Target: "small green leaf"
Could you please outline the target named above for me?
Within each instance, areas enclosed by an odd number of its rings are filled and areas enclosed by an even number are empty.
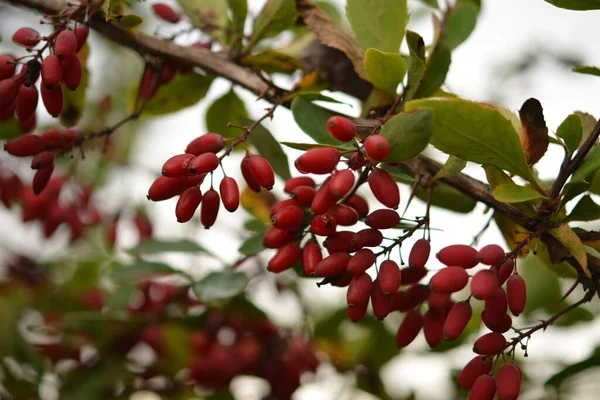
[[[133,255],[144,254],[152,254],[170,252],[183,252],[181,253],[199,252],[207,254],[211,254],[207,249],[195,243],[185,239],[179,240],[171,240],[150,239],[141,242],[136,246],[125,251]]]
[[[297,90],[299,91],[294,91],[285,96],[284,101],[290,101],[297,97],[301,97],[306,100],[310,102],[315,101],[321,101],[347,105],[352,106],[348,103],[345,103],[341,101],[325,95],[320,92],[311,90]]]
[[[139,260],[131,265],[127,265],[119,264],[111,270],[110,276],[114,279],[119,280],[135,281],[145,276],[160,274],[178,273],[168,265],[160,262],[147,261],[143,260]]]
[[[311,143],[305,143],[285,142],[280,143],[285,146],[293,149],[305,151],[314,148],[319,148],[326,147],[335,148],[341,151],[346,151],[352,148],[349,146],[339,146],[327,144]]]
[[[482,167],[484,169],[488,183],[492,189],[495,189],[497,186],[505,184],[514,184],[511,178],[501,169],[494,165],[490,164],[483,164]]]
[[[408,21],[408,13],[406,0],[348,0],[346,6],[346,14],[358,43],[364,52],[369,48],[374,48],[386,52],[398,52],[405,33],[405,28]]]
[[[19,127],[19,124],[16,118],[12,117],[5,121],[0,121],[0,140],[8,140],[16,137],[21,135],[21,131]]]
[[[558,128],[556,133],[565,143],[568,149],[571,154],[576,151],[578,147],[582,137],[582,130],[583,128],[581,116],[577,114],[571,114],[564,120]]]
[[[251,49],[256,43],[262,39],[274,36],[289,28],[293,27],[297,14],[295,0],[268,0],[254,21],[253,26],[252,35],[248,44],[247,49]]]
[[[124,28],[128,29],[132,29],[142,24],[144,19],[136,15],[132,14],[127,14],[125,15],[112,15],[110,18],[111,21],[115,21],[119,25]]]
[[[414,112],[404,113],[397,114],[385,123],[381,131],[381,135],[388,139],[391,147],[389,155],[385,161],[394,162],[405,161],[413,158],[422,152],[428,144],[432,134],[432,113],[426,110],[419,110]]]
[[[297,70],[302,69],[302,63],[298,59],[272,49],[268,49],[258,53],[245,56],[242,60],[242,63],[246,66],[260,69],[267,73],[283,73],[290,74]]]
[[[454,176],[458,174],[466,167],[467,161],[461,159],[457,157],[450,155],[447,160],[443,166],[436,174],[433,179],[433,181],[443,178]]]
[[[375,87],[391,93],[395,94],[398,86],[402,81],[406,72],[406,64],[403,57],[398,53],[386,53],[372,48],[368,48],[365,54],[365,67],[367,78]]]
[[[248,9],[247,0],[227,0],[227,2],[231,11],[233,19],[233,25],[235,29],[243,30],[245,21],[247,16]]]
[[[589,277],[591,277],[587,264],[587,256],[584,244],[582,242],[577,235],[566,223],[556,228],[551,229],[547,231],[566,247],[581,266],[584,273]]]
[[[80,60],[82,67],[82,76],[79,86],[74,90],[70,90],[63,84],[63,108],[59,117],[62,124],[68,127],[76,125],[81,119],[84,113],[86,104],[86,96],[89,79],[89,70],[87,66],[87,61],[89,57],[90,48],[88,44],[85,44],[77,55]]]
[[[318,143],[323,144],[341,145],[342,143],[334,138],[326,129],[325,125],[327,120],[330,116],[337,115],[334,112],[318,106],[301,97],[297,97],[292,101],[291,110],[295,121],[304,132]]]
[[[252,142],[258,153],[267,159],[270,163],[275,173],[283,179],[286,180],[291,177],[289,166],[288,159],[280,144],[273,136],[270,131],[265,128],[261,125],[258,125],[251,133]]]
[[[258,234],[254,235],[249,238],[242,244],[238,250],[241,253],[247,255],[251,255],[259,253],[265,249],[263,244],[263,240],[264,232],[259,232]]]
[[[424,73],[425,67],[425,45],[421,36],[415,32],[408,30],[407,29],[406,34],[407,43],[409,48],[409,56],[407,66],[407,87],[405,91],[405,100],[411,100],[418,89]]]
[[[583,74],[587,74],[591,75],[600,76],[600,69],[599,67],[591,66],[576,66],[572,68],[572,71],[575,72]]]
[[[439,41],[425,63],[425,70],[417,90],[412,98],[422,98],[431,96],[434,93],[442,86],[445,81],[451,62],[451,50],[445,41]]]
[[[219,272],[212,272],[200,281],[193,285],[194,292],[200,300],[211,305],[222,306],[226,300],[236,296],[243,291],[248,281],[247,275],[241,272],[229,271],[221,271]]]
[[[516,185],[518,184],[510,183],[508,184],[502,184],[496,187],[493,191],[493,195],[495,199],[502,202],[511,203],[515,203],[524,202],[541,198],[545,197],[533,188]]]
[[[227,127],[228,123],[242,126],[248,123],[248,113],[244,103],[232,89],[221,97],[215,100],[208,108],[206,112],[206,126],[208,131],[212,132],[219,133],[225,137],[229,138],[238,136],[243,133],[239,128],[231,127]]]
[[[208,91],[213,80],[213,76],[207,76],[195,73],[189,73],[185,74],[177,74],[173,80],[166,85],[160,86],[156,94],[147,102],[143,112],[144,115],[156,116],[173,113],[194,105],[204,97]]]
[[[472,0],[459,0],[446,19],[444,37],[445,41],[451,49],[455,49],[457,47],[467,39],[475,28],[480,8],[479,4]]]
[[[580,182],[586,182],[586,178],[590,177],[593,173],[600,169],[600,146],[595,146],[586,157],[581,165],[573,175],[570,181],[569,180],[569,185]]]
[[[547,2],[557,7],[572,10],[595,10],[600,9],[600,0],[544,0]]]
[[[411,101],[405,104],[405,110],[410,111],[420,109],[427,109],[433,112],[433,134],[431,138],[431,144],[444,152],[468,161],[483,164],[492,164],[516,174],[531,182],[536,182],[526,162],[517,132],[510,121],[497,109],[491,106],[468,101],[463,99],[443,98],[445,99],[428,99]]]
[[[595,220],[600,219],[600,206],[594,202],[590,196],[586,195],[579,201],[567,218],[567,220],[572,221],[591,221]]]
[[[229,18],[228,16],[229,8],[227,0],[176,0],[192,24],[197,27],[201,28],[203,32],[222,44],[225,44],[226,35],[224,29],[203,29],[204,27],[208,26],[225,27],[229,26]]]
[[[580,373],[592,368],[596,368],[600,366],[600,355],[593,355],[593,356],[583,361],[569,365],[563,369],[559,372],[550,377],[544,384],[546,386],[551,386],[558,387],[564,382]]]

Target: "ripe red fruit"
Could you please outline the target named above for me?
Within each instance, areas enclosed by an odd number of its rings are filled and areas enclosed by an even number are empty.
[[[263,245],[267,248],[280,248],[289,243],[293,241],[297,235],[297,232],[279,229],[274,227],[272,227],[266,231],[263,237]]]
[[[224,141],[222,136],[216,133],[207,133],[198,137],[190,142],[186,147],[185,152],[191,154],[198,155],[209,152],[212,153],[217,153],[224,148]]]
[[[192,156],[191,160],[189,164],[189,174],[198,174],[211,172],[215,170],[218,166],[220,161],[218,157],[213,153],[204,153],[200,155],[195,157]],[[188,153],[188,157],[190,156]]]
[[[26,132],[30,132],[35,129],[35,128],[37,121],[35,112],[34,112],[27,118],[23,120],[23,119],[19,120],[19,127],[21,131],[21,132],[25,133]]]
[[[237,183],[235,179],[230,177],[224,177],[220,183],[219,190],[223,204],[225,208],[228,212],[232,212],[236,211],[239,206],[240,202],[240,197],[239,188]]]
[[[378,246],[382,243],[383,239],[383,235],[379,230],[371,228],[367,228],[360,231],[356,233],[355,238],[357,242],[360,247],[374,247]]]
[[[497,277],[495,273],[489,270],[479,270],[473,277],[470,284],[471,293],[473,297],[479,300],[484,300],[493,297],[495,292],[498,287],[498,281]]]
[[[444,248],[436,255],[439,261],[448,266],[459,266],[463,268],[468,269],[475,267],[479,262],[477,258],[477,251],[470,246],[458,244],[460,245],[451,245]]]
[[[358,170],[365,166],[367,162],[363,155],[361,151],[357,151],[352,154],[348,160],[348,168],[352,169],[353,170]]]
[[[388,208],[397,209],[400,201],[400,195],[398,185],[387,171],[377,168],[376,168],[369,174],[368,183],[370,188],[376,199]]]
[[[445,310],[448,305],[450,304],[451,300],[451,294],[447,293],[442,293],[434,291],[431,291],[430,295],[429,293],[428,303],[430,307],[439,310]]]
[[[458,339],[466,327],[472,315],[472,309],[468,301],[461,301],[463,302],[458,302],[453,305],[448,314],[443,327],[444,338],[451,341]]]
[[[41,64],[41,70],[42,84],[49,88],[60,85],[62,81],[63,73],[62,66],[60,61],[56,55],[52,54],[44,58]]]
[[[488,374],[492,369],[493,365],[493,361],[491,357],[477,356],[470,360],[467,364],[463,369],[459,375],[457,379],[458,386],[466,389],[472,387],[477,378],[484,374]]]
[[[74,56],[67,59],[62,63],[63,73],[63,81],[66,87],[71,90],[75,90],[79,87],[82,77],[83,72],[82,67],[81,61],[78,56]]]
[[[475,381],[469,393],[468,400],[493,400],[496,392],[497,383],[495,378],[488,374],[485,374],[478,377]]]
[[[85,44],[87,40],[89,33],[89,28],[85,25],[78,25],[74,30],[76,37],[77,42],[76,53],[80,51],[80,50]]]
[[[460,267],[450,266],[439,271],[431,278],[430,285],[433,290],[444,293],[453,293],[461,290],[467,285],[469,277],[466,271]]]
[[[181,17],[179,13],[175,11],[172,7],[167,4],[163,3],[156,3],[152,5],[153,13],[158,17],[169,23],[176,23],[180,21]]]
[[[168,199],[173,197],[181,193],[187,187],[186,183],[185,178],[173,178],[160,176],[154,181],[149,189],[147,196],[149,200],[156,201],[160,201]]]
[[[38,101],[38,92],[35,86],[31,85],[32,86],[21,85],[19,89],[18,94],[16,100],[16,114],[18,119],[22,121],[27,120],[35,111],[37,107]]]
[[[307,276],[315,276],[315,269],[317,265],[322,259],[322,254],[320,246],[313,240],[308,241],[303,249],[302,262],[303,270]]]
[[[332,206],[336,203],[336,201],[329,192],[328,187],[330,180],[328,177],[325,181],[317,191],[311,205],[311,210],[316,214],[322,214],[326,212]]]
[[[512,325],[512,318],[507,314],[503,314],[501,321],[495,320],[490,320],[486,315],[485,311],[482,311],[481,316],[481,321],[485,324],[487,328],[494,332],[500,333],[504,333],[509,331]]]
[[[327,214],[333,215],[332,216],[340,226],[351,226],[355,225],[358,221],[358,215],[354,209],[345,205],[341,204],[335,204],[327,210]]]
[[[10,107],[14,102],[17,96],[19,89],[19,85],[14,78],[8,78],[0,81],[0,110]]]
[[[524,280],[522,276],[517,274],[512,274],[507,281],[507,296],[508,304],[509,308],[513,315],[517,316],[522,313],[525,307],[526,303],[526,285]]]
[[[34,195],[38,195],[45,189],[49,182],[54,169],[54,165],[51,165],[45,168],[37,170],[33,177],[32,188]]]
[[[305,176],[300,177],[296,177],[288,179],[285,183],[284,190],[287,193],[292,193],[293,190],[298,187],[303,186],[314,188],[317,187],[313,179]]]
[[[55,118],[59,116],[63,108],[63,91],[61,86],[56,86],[50,89],[48,89],[45,85],[41,85],[41,96],[46,109],[51,116]]]
[[[16,69],[15,58],[12,54],[0,54],[0,81],[12,77],[14,74]]]
[[[371,293],[370,297],[374,315],[379,319],[382,320],[393,310],[392,296],[385,296],[379,284],[378,279],[375,279],[372,286]]]
[[[365,139],[364,144],[364,148],[368,156],[371,160],[378,161],[383,161],[389,155],[390,151],[390,145],[388,140],[384,137],[380,135],[370,135]]]
[[[335,219],[329,214],[321,214],[313,217],[311,221],[311,230],[315,235],[324,236],[329,236],[335,233],[337,227],[337,223]]]
[[[373,212],[366,217],[365,224],[373,228],[380,229],[387,229],[394,228],[400,221],[400,217],[396,211],[388,209],[380,209]]]
[[[347,270],[349,270],[354,276],[358,276],[364,273],[368,269],[375,263],[376,257],[374,253],[369,249],[362,249],[352,256],[347,265]]]
[[[425,338],[428,344],[431,348],[435,347],[442,341],[443,337],[443,332],[444,322],[446,317],[443,311],[429,309],[425,314],[423,320],[423,329]]]
[[[379,270],[378,281],[385,296],[390,296],[398,291],[401,283],[401,276],[400,269],[398,265],[395,261],[391,260],[386,260],[381,263]]]
[[[326,128],[333,137],[338,140],[344,142],[348,142],[353,140],[356,134],[356,126],[353,121],[347,118],[340,116],[332,116],[327,120],[326,124]]]
[[[502,286],[508,279],[512,273],[514,268],[514,260],[511,258],[499,266],[497,270],[492,267],[489,269],[496,272],[498,277],[499,286]]]
[[[18,45],[25,47],[33,47],[38,44],[41,39],[41,35],[34,29],[26,27],[22,27],[15,32],[12,37],[13,42]]]
[[[396,345],[401,348],[409,345],[416,337],[420,331],[423,326],[423,318],[420,312],[416,310],[411,310],[407,312],[405,317],[398,329],[396,335]]]
[[[12,118],[15,112],[16,107],[16,103],[14,100],[13,103],[8,106],[4,109],[0,109],[0,121],[7,121],[7,120]]]
[[[160,82],[160,75],[146,64],[142,77],[138,91],[138,96],[143,99],[149,99],[153,97],[158,89]]]
[[[495,291],[493,296],[485,300],[485,306],[484,308],[486,316],[487,321],[492,325],[499,325],[502,321],[504,316],[507,312],[508,305],[507,302],[507,297],[505,291],[499,286]]]
[[[368,302],[366,302],[366,303],[352,307],[348,307],[347,310],[347,314],[349,318],[352,322],[357,322],[363,319],[366,314],[368,307]]]
[[[315,272],[316,276],[323,277],[328,277],[337,275],[341,273],[346,270],[347,265],[351,257],[349,253],[341,251],[343,252],[335,252],[330,255],[326,257],[317,264],[315,268]]]
[[[297,230],[301,225],[304,219],[304,211],[298,206],[291,205],[282,208],[276,211],[271,218],[272,224],[274,227],[285,230]]]
[[[271,216],[281,209],[288,206],[295,206],[299,207],[300,206],[296,200],[294,199],[287,199],[285,200],[279,201],[272,205],[270,209],[270,214]]]
[[[343,272],[333,277],[331,277],[331,285],[337,287],[348,287],[352,280],[353,276],[349,271],[343,271]]]
[[[69,58],[74,54],[77,47],[77,40],[76,36],[74,32],[69,30],[62,30],[57,36],[54,42],[54,51],[60,60],[63,60]]]
[[[369,211],[369,206],[367,201],[361,196],[357,194],[355,194],[350,197],[346,203],[346,205],[350,206],[356,210],[360,218],[364,218],[368,215]]]
[[[327,248],[330,253],[341,252],[355,252],[359,250],[358,244],[356,240],[354,232],[346,231],[340,231],[330,236],[324,241],[323,245]]]
[[[346,297],[348,306],[350,307],[361,306],[365,304],[368,304],[372,288],[373,283],[372,278],[367,274],[363,273],[353,277],[347,290],[347,295]]]
[[[35,170],[45,168],[53,164],[55,159],[54,153],[48,151],[44,151],[35,155],[32,160],[31,168]]]
[[[498,369],[496,376],[497,389],[499,400],[514,400],[519,397],[522,381],[522,374],[518,366],[513,363],[507,363]]]
[[[300,259],[302,255],[302,251],[300,247],[297,243],[289,243],[284,246],[280,248],[278,252],[269,261],[266,269],[272,272],[277,273],[281,272],[290,268]]]
[[[316,190],[314,188],[307,186],[298,186],[292,190],[291,195],[292,198],[297,201],[300,206],[304,207],[309,208],[311,205],[314,198],[316,194]]]
[[[418,283],[427,273],[427,269],[419,267],[409,266],[409,267],[401,269],[402,282],[400,283],[403,285],[410,285]]]
[[[272,168],[269,162],[263,157],[259,155],[253,155],[249,157],[248,164],[251,172],[257,183],[262,187],[268,190],[272,190],[274,183],[274,173]]]
[[[506,345],[506,341],[503,335],[499,333],[495,332],[491,332],[482,336],[476,340],[473,347],[473,351],[477,354],[484,355],[495,355],[501,353],[504,349]]]
[[[220,203],[220,197],[217,191],[212,188],[211,187],[204,195],[202,199],[201,213],[200,217],[202,225],[208,230],[215,222],[218,214]]]
[[[196,157],[190,154],[180,154],[171,157],[164,163],[162,167],[161,172],[163,176],[174,177],[179,177],[188,175],[191,161]]]
[[[180,196],[176,205],[175,212],[177,220],[180,223],[188,222],[193,216],[200,204],[202,200],[202,194],[198,186],[195,186],[185,189]]]
[[[424,239],[418,239],[410,250],[408,264],[415,267],[423,268],[428,260],[430,254],[431,246],[428,240]]]
[[[10,154],[17,157],[23,157],[32,156],[37,154],[42,151],[44,147],[44,143],[40,137],[36,135],[32,134],[24,134],[8,141],[4,144],[4,149]]]
[[[329,183],[328,189],[331,195],[334,199],[338,200],[345,196],[351,190],[354,185],[355,179],[354,173],[350,170],[347,169],[336,172],[332,177]]]
[[[477,256],[478,261],[484,264],[489,265],[495,265],[501,263],[505,257],[505,253],[501,246],[495,244],[491,244],[483,247],[478,251]]]
[[[341,156],[340,152],[334,148],[326,147],[324,148],[314,148],[307,151],[295,161],[295,165],[299,172],[306,174],[306,173],[321,174],[327,174],[331,173],[339,161]]]

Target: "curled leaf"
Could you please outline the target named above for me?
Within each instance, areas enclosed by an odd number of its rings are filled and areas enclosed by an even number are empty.
[[[521,122],[520,137],[521,145],[524,150],[528,166],[534,164],[546,153],[549,144],[548,129],[545,122],[542,107],[539,101],[534,98],[530,98],[524,103],[519,111]]]

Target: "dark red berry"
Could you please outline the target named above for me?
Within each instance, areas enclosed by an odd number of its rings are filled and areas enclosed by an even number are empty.
[[[272,217],[271,220],[274,227],[285,230],[295,230],[299,229],[304,219],[304,211],[300,207],[291,205],[282,208],[275,212]]]
[[[79,52],[86,42],[89,34],[89,28],[85,25],[78,25],[75,29],[74,31],[76,36],[77,43],[76,52]]]
[[[460,267],[447,267],[437,272],[432,278],[430,282],[430,285],[434,291],[445,293],[452,293],[457,292],[464,288],[467,285],[469,277],[466,271]]]
[[[346,299],[349,307],[361,306],[364,304],[368,304],[371,293],[373,283],[372,278],[367,274],[363,273],[358,275],[354,276],[349,286],[348,286]]]
[[[337,275],[341,273],[346,270],[347,265],[351,257],[347,252],[334,252],[334,253],[324,258],[317,264],[315,268],[315,272],[316,276],[323,277],[328,277]]]
[[[501,246],[495,244],[491,244],[483,247],[478,251],[477,256],[478,261],[484,264],[489,265],[495,265],[501,263],[505,257],[505,253]]]
[[[348,142],[353,140],[356,134],[356,125],[350,119],[340,116],[332,116],[327,120],[326,125],[327,129],[333,137],[340,141],[344,142]]]
[[[41,64],[41,71],[42,85],[45,85],[48,89],[59,85],[62,81],[63,75],[63,71],[61,63],[57,56],[52,54],[45,57]]]
[[[48,89],[45,85],[41,85],[41,96],[45,107],[48,112],[51,116],[55,118],[59,116],[63,108],[63,91],[61,86],[56,86],[50,89]]]
[[[258,184],[262,187],[268,190],[272,189],[274,185],[274,173],[271,164],[263,157],[259,155],[251,155],[248,162],[252,174]]]
[[[313,179],[309,177],[303,176],[300,177],[297,177],[291,178],[287,180],[284,187],[284,191],[287,193],[292,193],[292,192],[296,187],[305,186],[313,188],[317,187]]]
[[[11,77],[14,75],[16,68],[16,61],[15,57],[11,54],[0,54],[0,81]]]
[[[420,312],[416,310],[411,310],[407,312],[405,317],[398,329],[396,335],[396,345],[401,348],[409,345],[416,337],[422,328],[423,324],[423,318]]]
[[[335,204],[327,210],[327,214],[333,215],[332,216],[340,226],[351,226],[355,225],[358,221],[358,215],[356,211],[352,208],[348,206],[341,204]]]
[[[479,270],[473,277],[470,284],[471,293],[473,297],[479,300],[484,300],[493,297],[495,292],[498,287],[498,281],[497,277],[495,273],[489,270]]]
[[[69,30],[62,30],[57,36],[54,42],[54,50],[59,59],[62,60],[70,58],[74,54],[77,47],[77,40],[76,36],[74,32]]]
[[[526,302],[526,285],[524,280],[522,276],[517,274],[512,274],[507,281],[506,291],[508,304],[510,310],[513,315],[517,316],[522,313],[525,308]]]
[[[325,240],[323,244],[325,248],[327,248],[330,253],[341,252],[355,252],[361,249],[360,248],[356,240],[354,232],[346,231],[340,231],[330,236]]]
[[[469,393],[468,400],[493,400],[496,392],[496,387],[497,383],[496,380],[492,375],[485,374],[478,377],[475,381]]]
[[[309,209],[316,194],[316,190],[314,188],[307,186],[299,186],[294,188],[291,193],[291,197],[297,201],[299,205]]]
[[[498,396],[499,400],[514,400],[519,397],[522,381],[522,374],[518,366],[513,363],[507,363],[499,368],[496,374],[496,380]]]
[[[16,99],[16,115],[19,120],[24,121],[28,119],[32,114],[34,114],[37,107],[38,101],[38,91],[34,85],[29,86],[21,85]]]
[[[473,351],[477,354],[484,355],[495,355],[501,353],[504,349],[506,345],[506,341],[503,335],[499,333],[495,332],[491,332],[482,336],[476,340],[473,347]]]
[[[384,137],[380,135],[370,135],[365,139],[364,144],[364,148],[367,154],[371,160],[377,161],[383,161],[389,155],[390,151],[390,145],[388,140]]]
[[[37,45],[41,39],[41,35],[34,29],[26,27],[22,27],[15,32],[12,37],[13,42],[18,45],[25,47],[33,47]]]
[[[364,218],[368,215],[369,211],[369,206],[367,201],[361,196],[357,194],[355,194],[350,197],[346,203],[346,205],[350,206],[356,210],[360,218]]]
[[[330,236],[336,232],[337,224],[336,220],[329,214],[321,214],[313,217],[311,221],[311,230],[315,235],[324,236]]]
[[[352,322],[357,322],[361,320],[365,317],[368,307],[368,302],[366,302],[366,303],[352,307],[348,307],[347,310],[347,314],[349,318]]]
[[[207,152],[209,153],[204,153],[197,156],[193,156],[189,164],[189,174],[198,174],[211,172],[215,170],[219,165],[220,161],[218,157],[213,153]],[[189,154],[186,156],[190,156]]]
[[[383,234],[377,229],[369,228],[367,229],[363,229],[356,233],[355,237],[357,242],[360,247],[376,247],[380,245],[383,240]]]
[[[212,153],[217,153],[224,148],[224,141],[222,136],[216,133],[207,133],[191,141],[187,146],[185,152],[191,154],[198,155],[209,152]]]
[[[397,209],[400,201],[400,195],[398,185],[387,171],[377,168],[376,168],[369,174],[368,183],[370,188],[376,199],[388,208]]]
[[[4,146],[5,150],[10,154],[17,157],[23,157],[32,156],[37,154],[43,150],[44,144],[40,136],[32,134],[24,134],[6,142]]]
[[[180,177],[188,175],[189,171],[190,165],[195,156],[188,154],[181,154],[170,157],[162,166],[161,172],[163,176],[174,177]]]
[[[451,341],[458,339],[466,327],[472,315],[472,309],[468,301],[461,301],[463,302],[458,302],[453,305],[448,314],[443,327],[444,338]]]
[[[505,291],[499,286],[495,291],[493,296],[485,300],[485,308],[484,306],[487,321],[492,325],[498,325],[503,321],[504,316],[507,312],[508,307],[507,298]]]
[[[416,267],[423,268],[428,260],[430,254],[431,246],[428,240],[424,239],[418,239],[414,244],[410,251],[409,256],[408,265]]]
[[[385,296],[390,296],[397,292],[400,286],[401,282],[401,276],[400,269],[398,265],[395,261],[391,260],[386,260],[381,263],[379,268],[378,281]]]
[[[307,276],[315,276],[315,269],[317,265],[322,259],[322,254],[320,246],[313,240],[308,241],[303,249],[302,262],[302,266],[304,271]]]
[[[337,202],[331,195],[328,189],[330,178],[325,180],[325,181],[317,191],[311,205],[311,210],[316,214],[322,214],[326,212],[332,206]]]
[[[430,307],[438,310],[442,310],[446,309],[451,302],[451,294],[447,293],[443,293],[432,291],[429,295],[428,302]]]
[[[493,360],[491,357],[477,356],[472,359],[467,364],[463,369],[459,375],[457,381],[459,387],[466,389],[471,388],[478,377],[488,373],[492,370],[493,364]]]
[[[274,227],[270,227],[267,231],[263,237],[263,245],[267,248],[280,248],[285,245],[293,241],[297,235],[297,232],[279,229]]]
[[[331,195],[334,199],[338,200],[345,196],[351,190],[354,185],[355,179],[354,173],[350,170],[343,170],[335,173],[331,179],[329,183],[328,189]]]
[[[499,266],[497,270],[493,267],[489,268],[494,271],[496,271],[498,278],[498,282],[499,286],[503,286],[504,284],[512,274],[514,267],[514,260],[511,258]]]
[[[385,296],[377,279],[373,283],[370,297],[374,315],[381,320],[385,318],[389,313],[393,311],[392,296]]]
[[[167,22],[171,23],[175,23],[179,22],[181,18],[180,14],[173,9],[170,5],[163,3],[156,3],[152,5],[153,12],[156,16],[162,19]]]
[[[232,212],[236,211],[239,206],[240,202],[240,197],[239,188],[237,183],[235,179],[230,177],[224,177],[220,183],[219,190],[223,204],[225,208],[228,212]]]
[[[355,276],[361,275],[375,263],[376,257],[374,253],[369,249],[362,249],[352,256],[347,265],[347,269]]]
[[[444,312],[439,310],[429,309],[425,314],[423,320],[423,329],[425,338],[428,344],[431,348],[436,347],[442,341],[443,337],[443,330],[444,322],[446,317]]]
[[[63,73],[63,81],[66,87],[71,90],[75,90],[79,87],[82,77],[83,72],[82,67],[81,61],[78,56],[74,56],[67,59],[62,63]]]
[[[54,169],[54,165],[51,165],[45,168],[37,170],[33,177],[32,188],[34,194],[39,195],[47,186],[49,182]]]
[[[424,278],[428,271],[424,268],[409,266],[409,267],[401,269],[402,280],[401,285],[410,285],[418,283],[422,278]]]
[[[200,204],[202,200],[202,194],[198,186],[195,186],[185,189],[180,196],[176,205],[175,212],[177,220],[180,223],[188,222],[193,216]]]
[[[201,212],[200,216],[201,222],[205,229],[209,229],[215,222],[218,214],[220,203],[220,197],[217,191],[212,188],[211,187],[204,195],[202,199]]]
[[[480,262],[477,258],[477,252],[472,246],[460,245],[451,245],[444,248],[436,255],[439,261],[448,266],[459,266],[463,268],[468,269],[475,267]]]
[[[0,110],[10,107],[15,101],[17,97],[19,89],[19,85],[15,79],[11,78],[8,78],[0,81]]]
[[[304,173],[323,174],[327,174],[331,173],[339,161],[341,156],[340,152],[334,148],[326,147],[324,148],[314,148],[309,150],[298,158],[295,162],[295,165],[299,172]]]
[[[396,211],[388,209],[380,209],[373,212],[366,217],[365,222],[369,226],[373,228],[380,229],[387,229],[394,228],[400,221],[400,217]]]
[[[281,272],[290,268],[300,259],[302,255],[302,251],[300,247],[297,243],[289,243],[279,249],[279,250],[271,259],[268,263],[267,269],[272,272],[277,273]]]
[[[54,163],[55,157],[54,153],[48,151],[44,151],[35,155],[32,160],[31,167],[33,170],[42,169],[48,167]]]

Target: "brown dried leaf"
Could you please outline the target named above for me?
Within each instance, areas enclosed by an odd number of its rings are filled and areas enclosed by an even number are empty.
[[[519,112],[521,121],[520,138],[522,148],[524,149],[526,158],[528,165],[534,165],[544,155],[547,150],[549,144],[548,129],[545,122],[542,107],[539,101],[533,97],[524,102]]]

